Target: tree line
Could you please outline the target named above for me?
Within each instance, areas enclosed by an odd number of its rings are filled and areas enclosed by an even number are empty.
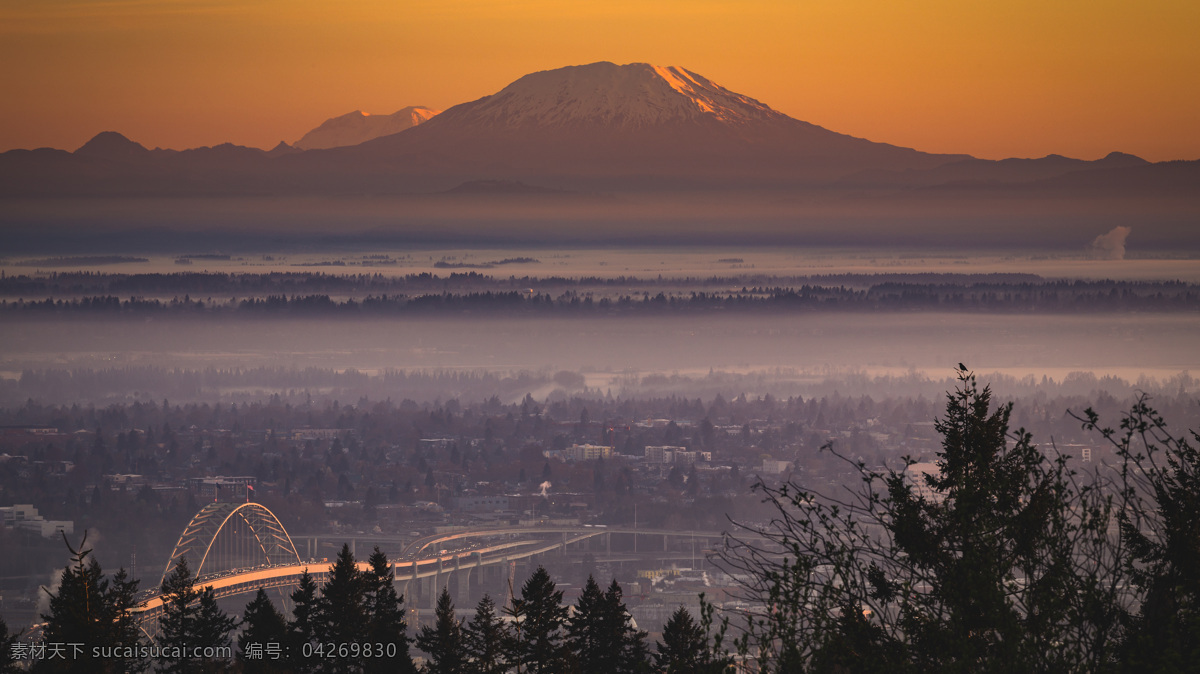
[[[217,604],[212,586],[198,587],[185,557],[178,562],[161,585],[162,610],[153,644],[142,633],[133,610],[139,605],[137,584],[122,570],[107,578],[84,544],[72,550],[72,562],[62,571],[58,591],[50,593],[49,613],[43,615],[42,643],[77,645],[62,660],[35,655],[0,623],[0,643],[6,647],[4,672],[18,671],[12,663],[31,659],[33,672],[162,672],[172,674],[239,672],[263,674],[329,674],[352,673],[496,674],[515,672],[534,674],[684,674],[722,671],[722,663],[708,647],[711,612],[697,622],[682,605],[671,617],[653,654],[646,643],[647,633],[637,629],[622,599],[622,589],[615,579],[604,591],[590,575],[577,602],[568,608],[549,573],[540,566],[502,609],[487,594],[477,603],[472,620],[458,620],[447,588],[438,598],[433,625],[422,626],[409,638],[403,596],[397,594],[392,571],[385,554],[376,548],[369,558],[369,570],[360,570],[348,546],[344,546],[329,570],[329,579],[320,588],[306,569],[291,596],[291,617],[285,617],[261,588],[238,620],[224,613]],[[415,661],[411,649],[412,645],[424,653]]]
[[[877,283],[987,285],[1041,284],[1046,280],[1036,275],[1004,273],[980,274],[918,273],[906,274],[845,274],[790,276],[747,274],[724,276],[669,278],[643,278],[622,275],[610,277],[512,276],[499,278],[472,271],[441,275],[424,272],[401,275],[376,273],[332,274],[317,272],[220,273],[214,272],[141,273],[137,274],[72,271],[60,271],[36,275],[0,273],[0,296],[7,297],[54,295],[138,295],[261,296],[277,294],[323,294],[350,295],[477,290],[488,287],[505,289],[622,288],[706,287],[725,288],[771,284],[868,287]]]
[[[1181,282],[1089,281],[1060,281],[1037,283],[976,283],[972,284],[875,282],[860,286],[847,285],[753,286],[702,290],[656,286],[614,289],[599,287],[581,292],[568,288],[556,295],[538,285],[514,288],[511,283],[486,283],[479,287],[448,287],[405,293],[371,293],[347,297],[328,292],[310,292],[301,284],[294,292],[271,292],[263,294],[194,297],[189,293],[167,299],[134,295],[72,293],[66,298],[0,300],[0,312],[24,316],[63,315],[104,315],[233,316],[256,317],[303,316],[376,317],[422,315],[461,311],[519,313],[538,315],[626,315],[739,311],[801,312],[858,311],[984,311],[1030,313],[1074,313],[1128,311],[1195,311],[1200,305],[1200,286]]]

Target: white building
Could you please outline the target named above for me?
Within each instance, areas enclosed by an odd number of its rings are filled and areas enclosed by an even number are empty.
[[[944,494],[936,491],[926,483],[926,476],[940,477],[941,471],[937,464],[933,462],[924,462],[911,464],[905,471],[905,478],[913,487],[914,494],[932,502],[940,503],[944,498]]]
[[[790,470],[794,466],[792,461],[769,459],[763,459],[761,470],[763,474],[774,475],[780,475]]]
[[[645,451],[645,460],[651,464],[668,464],[691,465],[697,462],[711,462],[711,452],[701,451],[690,451],[684,446],[646,446]]]
[[[685,451],[687,448],[680,446],[645,446],[645,458],[648,463],[655,464],[670,464],[675,462],[675,453]]]
[[[611,458],[614,450],[612,446],[603,446],[587,444],[581,445],[576,444],[564,450],[562,455],[564,459],[578,462],[599,459],[606,459]]]
[[[3,518],[3,523],[7,527],[36,532],[44,538],[50,538],[62,534],[73,535],[73,521],[65,521],[47,520],[38,513],[37,509],[30,504],[18,504],[7,507],[0,507],[0,514]]]
[[[711,452],[701,451],[688,451],[681,448],[674,452],[674,463],[678,465],[692,465],[699,461],[702,462],[711,462]]]

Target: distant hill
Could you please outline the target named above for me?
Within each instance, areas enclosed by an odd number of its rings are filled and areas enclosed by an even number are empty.
[[[1150,162],[1129,154],[1113,152],[1103,158],[1092,162],[1055,155],[1034,159],[1013,158],[1000,160],[968,159],[947,163],[931,169],[900,171],[869,170],[853,174],[838,182],[844,186],[891,186],[920,187],[951,184],[1020,183],[1051,178],[1073,172],[1100,169],[1133,168],[1147,166]]]

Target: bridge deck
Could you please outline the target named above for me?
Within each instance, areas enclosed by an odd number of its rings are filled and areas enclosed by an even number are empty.
[[[538,535],[543,537],[504,541],[471,550],[449,552],[419,559],[404,559],[393,562],[391,566],[397,583],[535,556],[592,538],[613,533],[656,536],[689,537],[704,539],[721,538],[724,533],[593,527],[520,527],[522,528],[476,530],[428,537],[415,541],[406,548],[401,557],[416,556],[432,545],[472,538],[488,538]],[[224,573],[198,578],[195,584],[199,587],[212,587],[218,599],[270,588],[296,586],[304,572],[308,571],[318,585],[326,582],[332,563],[322,562],[275,565]],[[155,589],[134,612],[142,620],[154,619],[161,613],[163,600]],[[367,572],[371,568],[368,562],[357,562],[359,572]],[[548,539],[543,536],[556,534],[561,537]]]

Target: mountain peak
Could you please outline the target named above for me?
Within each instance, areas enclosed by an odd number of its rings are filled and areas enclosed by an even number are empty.
[[[452,117],[471,117],[474,125],[516,127],[573,127],[598,124],[610,127],[642,128],[681,122],[719,122],[736,125],[749,122],[782,119],[784,115],[755,100],[728,90],[702,76],[683,68],[656,66],[644,63],[617,65],[609,61],[531,73],[515,81],[494,95],[451,109]]]
[[[126,158],[140,156],[149,152],[145,147],[114,131],[105,131],[98,134],[74,152],[76,155],[88,157],[117,158],[115,157]]]
[[[642,190],[652,184],[697,185],[795,184],[799,181],[828,181],[865,168],[907,169],[928,168],[964,157],[924,153],[843,135],[787,116],[750,97],[729,90],[701,75],[681,67],[600,62],[532,73],[519,78],[492,95],[451,107],[420,127],[368,142],[336,157],[347,166],[377,162],[404,163],[431,183],[441,174],[450,185],[477,179],[521,180],[533,184],[586,191],[607,190],[609,185],[637,183]]]
[[[1114,151],[1097,161],[1107,166],[1118,167],[1131,167],[1145,165],[1151,163],[1135,155]]]
[[[438,111],[420,106],[409,106],[389,115],[374,115],[358,110],[326,120],[321,125],[307,133],[295,143],[294,147],[305,150],[329,148],[356,145],[375,138],[395,134],[422,123],[437,115]]]
[[[273,156],[277,156],[296,153],[301,151],[301,150],[281,140],[277,145],[267,152],[268,155]]]

